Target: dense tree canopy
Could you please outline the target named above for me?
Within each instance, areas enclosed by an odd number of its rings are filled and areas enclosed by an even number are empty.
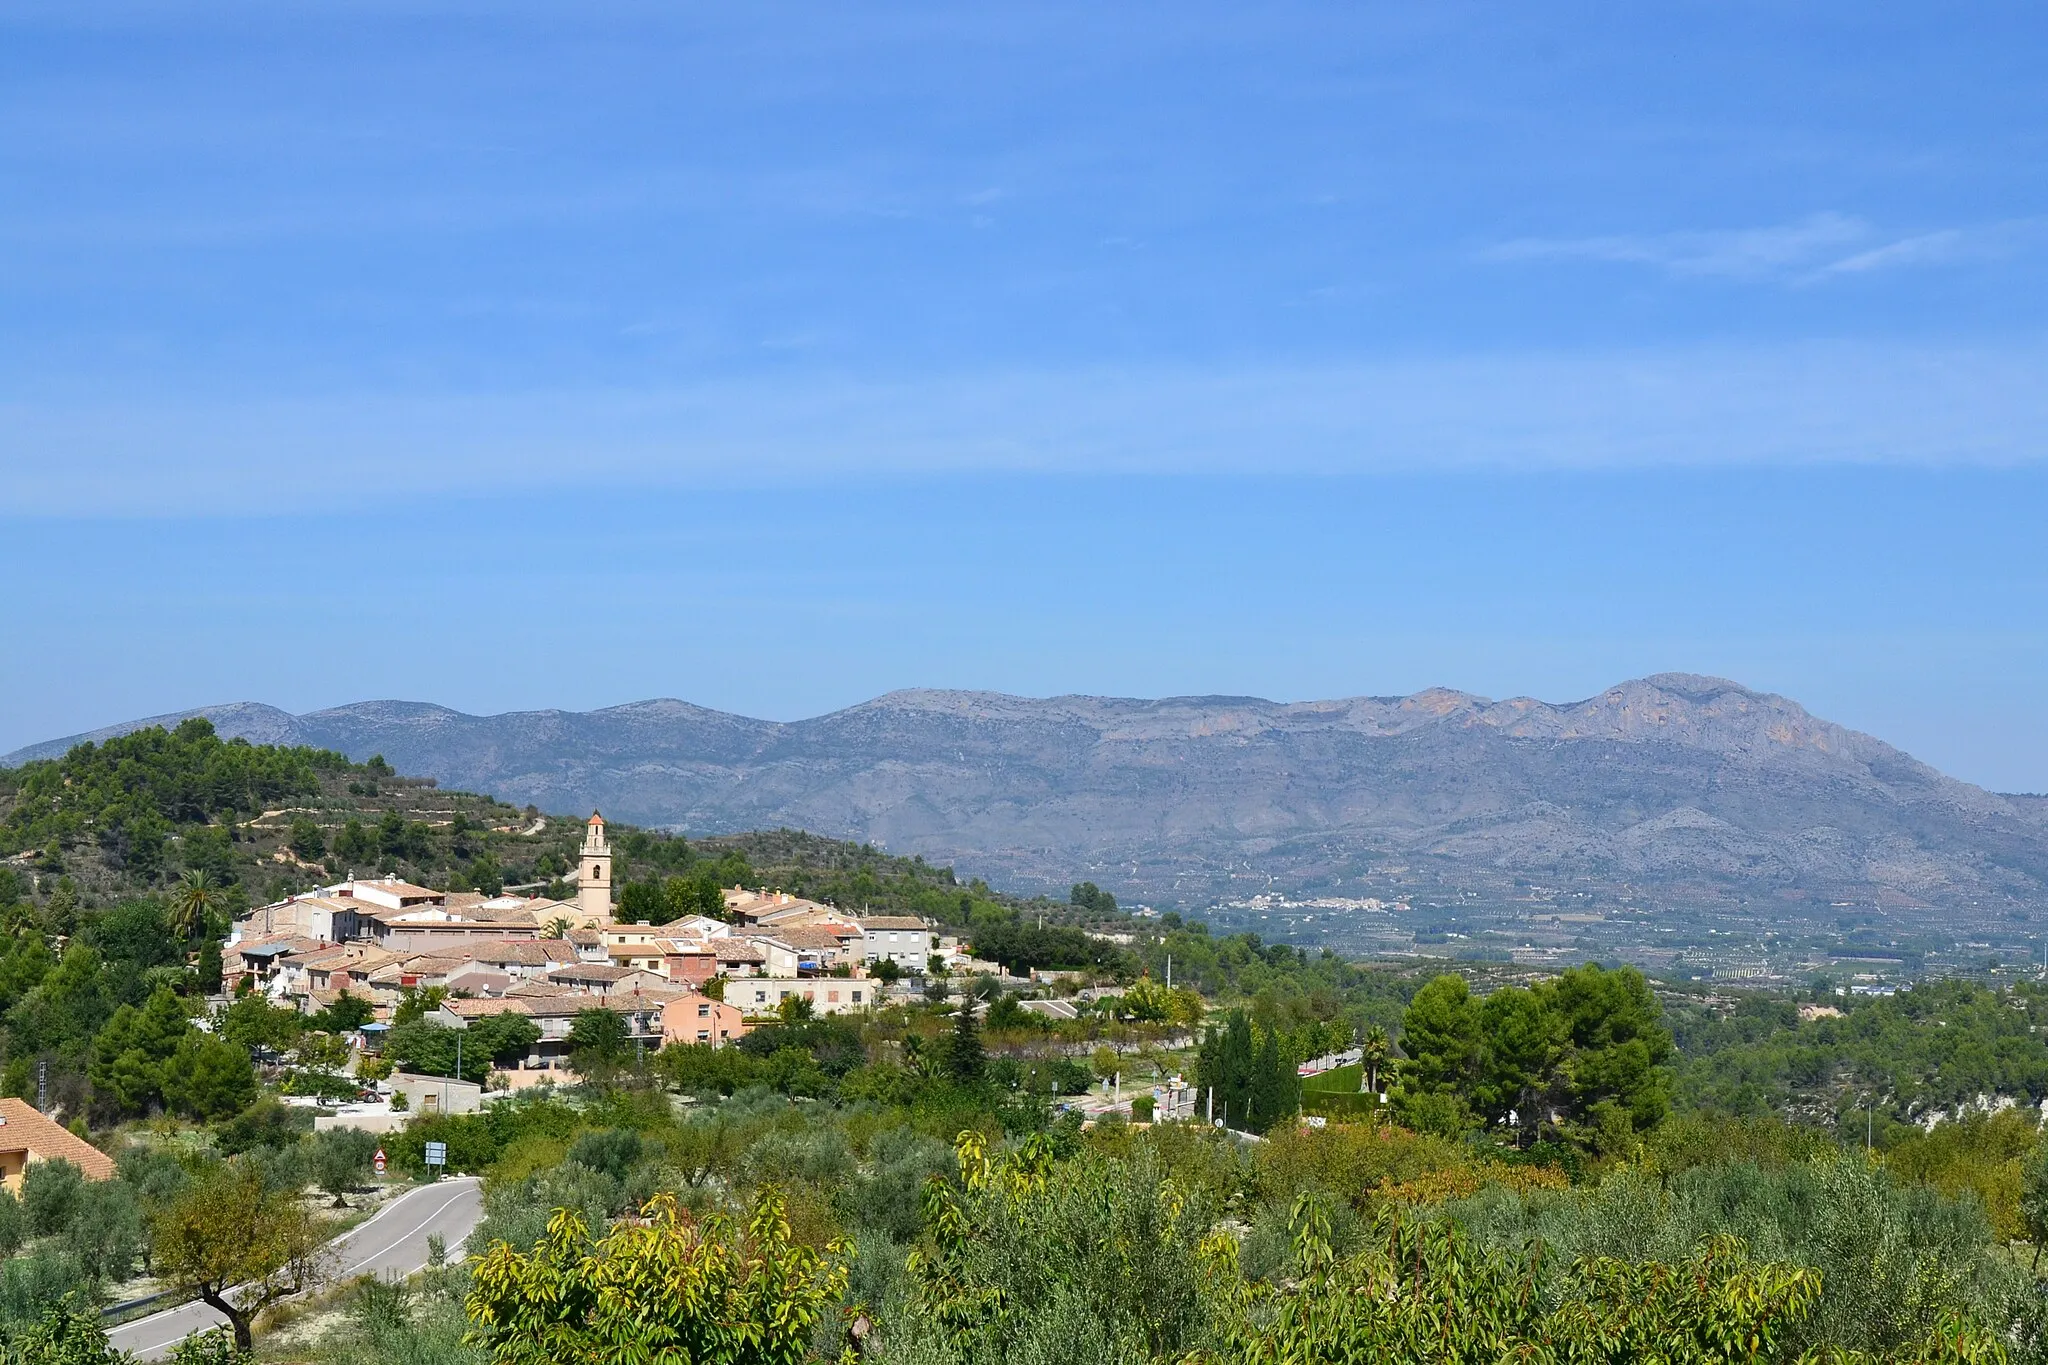
[[[188,867],[207,867],[211,861],[202,848],[174,852],[172,841],[221,817],[245,816],[316,789],[318,769],[347,767],[342,755],[320,750],[253,745],[241,740],[221,741],[209,721],[195,716],[171,730],[145,729],[98,744],[79,744],[61,759],[28,763],[8,778],[15,798],[0,831],[0,852],[14,853],[26,848],[60,849],[91,839],[115,864],[148,879],[164,874],[179,862]]]
[[[461,1031],[426,1020],[414,1020],[395,1026],[386,1037],[382,1056],[404,1071],[433,1076],[456,1076],[459,1059],[461,1079],[481,1083],[493,1065],[516,1065],[542,1037],[539,1027],[528,1015],[511,1011],[474,1018]]]
[[[1459,975],[1441,975],[1417,992],[1403,1018],[1400,1043],[1404,1056],[1397,1108],[1416,1127],[1453,1132],[1471,1120],[1498,1129],[1513,1121],[1526,1141],[1537,1140],[1549,1126],[1575,1134],[1602,1133],[1610,1143],[1653,1128],[1668,1111],[1672,1041],[1661,1022],[1661,1008],[1639,972],[1587,964],[1530,987],[1509,985],[1477,1000]]]
[[[1115,968],[1124,956],[1115,944],[1091,938],[1082,930],[1068,926],[1040,926],[1006,921],[975,928],[972,948],[977,957],[998,963],[1011,974],[1021,975],[1035,969]]]

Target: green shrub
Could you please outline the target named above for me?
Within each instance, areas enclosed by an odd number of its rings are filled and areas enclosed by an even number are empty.
[[[23,1174],[21,1199],[29,1234],[36,1237],[54,1236],[69,1230],[84,1200],[84,1180],[82,1171],[67,1159],[32,1162]]]

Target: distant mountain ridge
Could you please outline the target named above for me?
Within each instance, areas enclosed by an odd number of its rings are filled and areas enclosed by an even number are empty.
[[[52,756],[75,742],[205,713],[225,735],[335,748],[358,760],[380,752],[399,770],[561,813],[599,807],[628,821],[705,833],[788,826],[953,862],[992,878],[1045,886],[1086,875],[1131,896],[1192,905],[1270,888],[1361,895],[1460,887],[1507,897],[1530,882],[1670,896],[1698,902],[1869,902],[1910,910],[2048,909],[2048,801],[1992,793],[1945,776],[1881,741],[1814,716],[1792,701],[1715,678],[1670,673],[1621,684],[1583,702],[1496,701],[1452,690],[1288,704],[1236,697],[1030,699],[989,692],[906,690],[812,719],[780,724],[660,699],[587,712],[537,711],[478,717],[419,702],[373,701],[298,716],[253,702],[199,709],[22,749],[1,762]]]

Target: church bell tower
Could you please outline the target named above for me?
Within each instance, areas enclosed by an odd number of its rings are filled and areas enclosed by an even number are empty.
[[[594,812],[587,822],[585,843],[581,851],[578,885],[578,907],[584,916],[599,922],[609,922],[612,918],[612,859],[601,814]]]

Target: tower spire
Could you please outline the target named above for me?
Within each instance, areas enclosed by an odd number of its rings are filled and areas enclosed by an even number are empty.
[[[612,881],[611,853],[605,834],[605,823],[600,813],[594,810],[586,825],[586,837],[581,853],[578,882],[578,907],[584,916],[600,922],[609,922],[612,917],[611,885]]]

